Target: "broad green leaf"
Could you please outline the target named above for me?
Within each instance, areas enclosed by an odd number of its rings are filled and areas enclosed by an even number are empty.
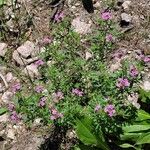
[[[0,115],[5,114],[3,113],[7,112],[7,109],[5,108],[0,108]]]
[[[5,1],[6,0],[0,0],[0,6],[3,5],[4,5]]]
[[[124,133],[124,134],[120,136],[121,140],[126,140],[137,141],[137,139],[143,134],[141,133]]]
[[[119,146],[123,148],[129,148],[130,147],[134,148],[134,146],[130,144],[126,143],[123,144]]]
[[[92,147],[88,145],[88,146],[83,144],[79,144],[77,148],[79,149],[77,150],[98,150],[98,148]]]
[[[130,125],[132,126],[127,126],[123,127],[123,131],[126,132],[140,132],[145,131],[150,129],[150,125]]]
[[[107,145],[103,140],[102,142],[103,137],[102,139],[98,138],[97,137],[93,132],[92,129],[92,121],[90,119],[86,118],[85,118],[81,120],[77,119],[77,121],[76,132],[80,140],[86,145],[91,145],[96,146],[104,150],[109,150],[108,146]]]
[[[146,112],[143,110],[139,110],[138,113],[138,120],[141,120],[139,121],[150,119],[150,114]]]
[[[136,143],[138,145],[148,143],[150,143],[150,132],[146,133],[145,133],[140,136]]]

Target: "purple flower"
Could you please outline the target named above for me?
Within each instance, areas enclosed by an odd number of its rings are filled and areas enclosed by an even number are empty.
[[[62,99],[64,98],[63,93],[60,91],[57,92],[52,94],[53,100],[56,104],[57,103]]]
[[[145,63],[149,63],[150,61],[150,57],[149,56],[145,56],[143,60]]]
[[[38,105],[40,106],[38,107],[44,107],[46,104],[46,97],[42,97],[40,100]]]
[[[18,83],[15,83],[13,86],[12,84],[12,88],[11,86],[13,92],[15,93],[21,89],[21,85],[18,81]]]
[[[64,17],[64,13],[63,12],[59,12],[55,14],[54,21],[56,22],[60,22]]]
[[[115,108],[112,104],[108,104],[110,105],[105,106],[104,111],[106,113],[111,117],[115,115],[116,111],[115,112]]]
[[[40,47],[41,46],[44,46],[49,44],[52,43],[52,38],[48,36],[44,36],[39,42]]]
[[[52,115],[50,117],[51,120],[55,120],[63,117],[63,114],[58,112],[54,107],[52,110],[51,108],[51,113]]]
[[[8,110],[11,112],[13,112],[15,108],[15,105],[11,103],[8,105]]]
[[[82,97],[84,93],[79,89],[76,88],[72,90],[72,93],[76,95],[81,97],[81,95]]]
[[[10,116],[10,120],[15,123],[16,123],[21,120],[20,119],[20,118],[16,111],[13,111]]]
[[[51,111],[52,115],[57,115],[58,113],[58,112],[54,107]]]
[[[35,91],[38,93],[42,93],[44,91],[44,87],[39,85],[35,87]]]
[[[114,54],[111,56],[116,59],[121,59],[125,54],[126,53],[122,50],[119,50]]]
[[[106,42],[112,42],[113,41],[113,37],[112,34],[108,34],[107,36],[106,34]]]
[[[103,12],[101,16],[103,20],[108,20],[112,19],[112,14],[109,12]]]
[[[36,66],[40,66],[44,65],[44,61],[40,59],[36,61],[35,64]]]
[[[132,65],[130,68],[130,76],[134,78],[137,77],[139,72],[138,71],[135,66]]]
[[[116,86],[121,89],[125,89],[123,88],[128,87],[130,86],[129,80],[128,82],[128,79],[124,78],[119,78],[117,81]]]
[[[52,121],[57,119],[57,117],[53,115],[51,115],[50,118]]]
[[[98,106],[97,104],[94,110],[96,112],[98,112],[101,108],[101,107],[98,103]]]

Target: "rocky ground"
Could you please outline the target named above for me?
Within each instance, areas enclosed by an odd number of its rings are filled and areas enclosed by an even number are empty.
[[[77,0],[67,0],[63,3],[53,5],[47,1],[39,0],[41,1],[33,0],[34,1],[26,0],[18,0],[14,5],[9,0],[3,8],[0,8],[1,12],[0,25],[1,32],[0,51],[0,57],[3,59],[0,63],[0,107],[5,106],[11,101],[14,93],[11,87],[14,83],[34,81],[34,79],[40,79],[40,75],[38,67],[33,64],[39,59],[39,53],[44,51],[44,44],[40,40],[50,35],[51,30],[53,30],[51,22],[54,15],[58,10],[63,10],[65,15],[69,15],[72,20],[71,24],[74,30],[82,35],[90,33],[94,27],[94,18],[98,16],[101,10],[105,8],[105,6],[101,0],[94,0],[94,13],[88,14],[83,8],[81,3]],[[138,0],[134,1],[120,0],[116,0],[112,9],[113,13],[113,18],[117,23],[118,30],[123,33],[124,36],[118,42],[116,51],[121,50],[124,55],[119,59],[109,59],[110,70],[113,72],[121,67],[121,61],[126,58],[135,59],[140,52],[150,55],[150,0]],[[46,132],[49,127],[44,127],[45,133],[43,131],[43,127],[41,127],[40,120],[36,120],[31,129],[27,128],[24,123],[13,125],[9,120],[9,115],[6,113],[0,116],[0,150],[19,150],[23,149],[28,150],[36,150],[43,143],[49,132]],[[150,63],[144,68],[143,75],[143,81],[141,81],[141,86],[148,91],[150,90]],[[45,39],[45,42],[50,42],[49,39]],[[4,22],[5,26],[1,26]]]

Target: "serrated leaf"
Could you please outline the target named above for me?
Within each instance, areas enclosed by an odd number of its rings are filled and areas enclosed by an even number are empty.
[[[0,108],[0,115],[2,115],[7,112],[7,109],[5,108]]]
[[[126,143],[125,143],[121,145],[120,146],[120,147],[125,148],[133,147],[133,148],[135,147],[130,144]]]
[[[86,145],[91,145],[99,147],[103,149],[104,150],[109,150],[109,149],[106,143],[102,140],[104,138],[99,138],[93,133],[92,128],[92,121],[90,119],[86,118],[85,118],[81,120],[77,119],[77,121],[76,132],[80,140]]]
[[[150,143],[150,131],[149,133],[145,133],[141,135],[138,139],[136,143],[138,145],[148,143]]]
[[[126,132],[140,132],[145,131],[150,129],[150,125],[130,125],[132,126],[127,126],[123,127],[123,131]]]

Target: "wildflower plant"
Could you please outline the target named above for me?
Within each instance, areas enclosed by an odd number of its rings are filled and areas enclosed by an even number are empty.
[[[42,53],[41,59],[35,62],[35,65],[40,66],[41,79],[40,83],[35,82],[28,90],[28,95],[24,96],[19,86],[15,86],[15,90],[16,94],[14,98],[17,105],[9,108],[11,114],[12,118],[16,121],[20,119],[17,115],[20,114],[22,119],[31,123],[37,118],[42,118],[44,124],[48,124],[53,123],[59,126],[64,126],[72,129],[80,119],[86,116],[92,121],[93,133],[103,132],[107,141],[111,140],[114,142],[112,138],[113,135],[121,132],[122,125],[132,122],[136,115],[137,106],[139,108],[137,100],[128,102],[128,95],[138,90],[134,87],[140,77],[140,71],[136,64],[131,64],[124,62],[122,69],[113,73],[110,72],[107,65],[104,61],[108,54],[114,47],[114,41],[119,34],[114,27],[114,23],[112,21],[112,15],[110,11],[106,11],[101,13],[97,22],[98,30],[91,35],[86,37],[87,41],[83,44],[81,41],[81,36],[76,33],[71,29],[69,21],[67,19],[61,22],[63,16],[61,13],[56,15],[55,22],[59,21],[51,35],[53,40],[46,47],[46,51]],[[85,54],[88,48],[94,55],[88,60],[85,59]],[[116,56],[118,57],[122,57],[122,52]]]

